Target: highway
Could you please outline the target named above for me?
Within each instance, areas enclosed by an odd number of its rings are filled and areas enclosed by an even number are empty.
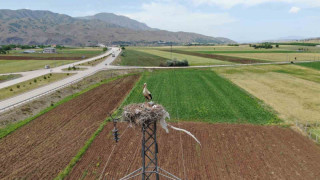
[[[108,55],[115,51],[115,57],[109,56],[102,62],[93,67],[89,66],[86,66],[87,70],[72,72],[76,74],[69,77],[56,82],[52,83],[13,97],[0,101],[0,112],[5,111],[12,107],[17,106],[32,100],[38,97],[52,92],[62,88],[66,86],[79,81],[86,77],[90,76],[100,71],[106,70],[117,69],[164,69],[187,68],[202,68],[227,67],[246,66],[267,65],[271,65],[289,64],[292,62],[274,62],[266,63],[244,64],[216,65],[197,66],[177,67],[151,67],[129,66],[116,66],[110,65],[119,55],[122,49],[113,47],[105,53],[101,55],[88,59],[74,63],[65,65],[51,69],[45,69],[27,72],[15,73],[16,74],[21,74],[24,76],[19,78],[12,80],[6,82],[0,83],[0,88],[3,88],[9,86],[44,75],[50,73],[59,73],[64,72],[61,70],[71,66],[94,60]],[[298,61],[294,63],[302,63],[315,62],[315,61]]]
[[[55,73],[64,72],[61,70],[67,68],[70,66],[79,64],[97,59],[108,55],[115,51],[116,57],[109,56],[102,62],[93,67],[87,66],[88,69],[83,71],[75,72],[75,74],[69,77],[56,82],[51,83],[49,84],[16,96],[0,101],[0,112],[5,111],[7,107],[11,107],[14,105],[20,105],[39,96],[51,91],[56,90],[63,87],[71,83],[76,82],[84,78],[94,74],[98,71],[108,69],[107,66],[117,58],[121,51],[120,48],[114,48],[101,55],[88,59],[74,63],[65,65],[51,69],[45,69],[27,72],[19,73],[16,74],[23,74],[23,77],[12,80],[6,82],[0,83],[0,88],[2,88],[15,84],[41,76],[50,73]]]

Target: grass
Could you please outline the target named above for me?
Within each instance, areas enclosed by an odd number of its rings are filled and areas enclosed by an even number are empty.
[[[41,86],[43,86],[70,76],[70,73],[69,75],[66,73],[54,73],[50,74],[47,74],[33,79],[16,84],[5,88],[0,89],[0,100],[6,99],[11,97],[37,88]]]
[[[87,68],[83,68],[75,66],[76,67],[71,67],[70,69],[68,68],[62,69],[62,71],[82,71],[87,70]]]
[[[120,58],[120,65],[131,66],[158,66],[163,63],[164,64],[165,64],[167,59],[163,57],[151,54],[146,52],[138,51],[132,49],[129,49],[125,50],[119,58]]]
[[[233,63],[214,59],[201,57],[184,54],[174,53],[172,53],[172,59],[183,60],[188,60],[189,64],[189,65],[193,66],[202,65],[214,65],[229,64],[233,64]],[[154,49],[146,48],[142,49],[141,47],[141,49],[137,49],[138,51],[148,53],[165,58],[166,59],[171,59],[171,52],[168,52]]]
[[[105,60],[107,60],[105,59],[109,56],[105,56],[99,59],[96,59],[92,61],[90,61],[83,63],[82,63],[77,66],[96,66],[96,65],[101,63]]]
[[[258,124],[268,124],[278,122],[280,121],[274,114],[267,110],[265,106],[259,101],[248,94],[244,91],[220,76],[210,70],[205,70],[185,69],[183,70],[176,70],[156,71],[151,73],[147,72],[144,75],[127,99],[123,104],[137,103],[145,101],[142,92],[143,83],[147,81],[149,89],[152,93],[155,102],[164,105],[170,114],[172,120],[200,121],[207,122],[247,123]]]
[[[21,75],[19,74],[11,74],[7,75],[0,75],[0,83],[3,82],[14,79],[21,77]]]
[[[45,64],[46,65],[50,65],[50,67],[54,67],[63,65],[75,62],[77,61],[71,60],[0,60],[0,74],[5,73],[22,72],[26,71],[30,71],[40,69],[44,69]]]
[[[313,134],[318,135],[318,138],[320,138],[320,127],[314,127],[308,130]],[[320,141],[320,139],[317,140]]]
[[[303,123],[308,122],[319,122],[320,112],[320,77],[320,72],[313,69],[295,65],[265,65],[263,66],[259,66],[224,68],[214,68],[218,73],[227,78],[256,97],[264,101],[268,105],[272,107],[279,115],[279,117],[289,123],[293,123],[296,121]]]
[[[313,62],[311,63],[299,63],[298,65],[306,67],[315,69],[320,70],[320,62]]]

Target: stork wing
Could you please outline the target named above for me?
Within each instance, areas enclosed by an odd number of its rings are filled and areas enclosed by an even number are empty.
[[[199,140],[191,133],[188,131],[184,129],[178,128],[168,124],[168,126],[175,130],[184,132],[190,136],[201,146],[201,144]]]

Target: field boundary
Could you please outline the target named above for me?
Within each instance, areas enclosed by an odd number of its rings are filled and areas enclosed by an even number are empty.
[[[303,123],[301,123],[297,121],[296,120],[295,124],[298,128],[306,134],[309,138],[313,140],[317,143],[320,144],[320,137],[319,135],[314,133],[310,131],[310,128],[315,127],[320,127],[320,123],[316,122],[317,123],[310,123],[306,122],[305,124]]]
[[[60,105],[69,101],[78,96],[95,88],[101,86],[99,85],[105,84],[118,79],[136,74],[138,73],[128,73],[130,74],[123,75],[108,79],[104,81],[94,84],[87,88],[79,92],[66,97],[58,102],[52,106],[50,106],[41,111],[37,114],[24,120],[20,121],[16,123],[7,125],[5,128],[0,129],[0,139],[4,138],[5,137],[11,133],[27,124],[33,120],[46,113]]]
[[[262,100],[250,93],[246,90],[233,82],[229,79],[224,76],[223,75],[216,72],[212,69],[211,70],[218,76],[219,76],[233,85],[240,89],[240,90],[251,98],[255,100],[263,109],[269,112],[275,116],[275,119],[274,119],[266,124],[259,124],[262,125],[279,125],[284,122],[283,120],[278,117],[279,113],[276,111],[269,105]]]

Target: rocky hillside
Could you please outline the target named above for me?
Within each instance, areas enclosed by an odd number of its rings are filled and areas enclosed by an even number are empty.
[[[104,22],[114,24],[124,28],[140,31],[140,30],[144,31],[148,31],[155,30],[155,29],[149,27],[145,24],[129,18],[125,16],[117,15],[116,15],[112,13],[100,13],[92,16],[80,17],[78,18],[81,19],[93,20],[94,19],[104,21]]]
[[[75,45],[92,45],[100,43],[109,44],[119,44],[123,43],[140,45],[153,44],[157,44],[159,41],[164,42],[173,42],[177,44],[191,43],[195,42],[202,43],[214,43],[218,44],[227,43],[235,43],[231,40],[226,38],[215,38],[194,33],[180,32],[172,32],[161,30],[153,29],[142,23],[123,16],[118,16],[113,14],[103,13],[88,17],[80,18],[75,18],[67,15],[59,14],[48,11],[18,10],[0,10],[0,44],[52,44]]]

